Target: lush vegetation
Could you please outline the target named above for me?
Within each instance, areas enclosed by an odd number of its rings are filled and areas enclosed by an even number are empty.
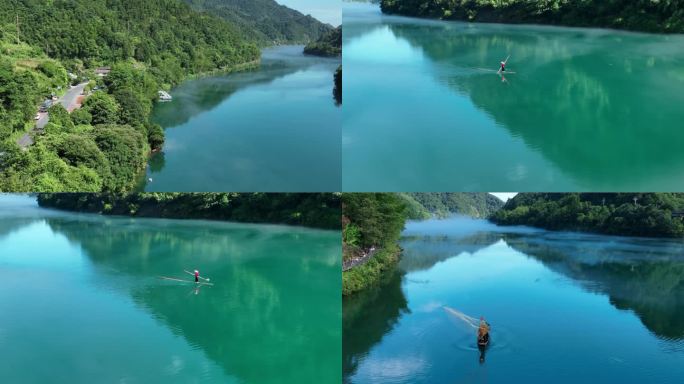
[[[288,43],[308,43],[317,39],[326,32],[330,31],[332,27],[319,21],[314,18],[279,4],[273,0],[183,0],[194,8],[221,17],[229,22],[260,45],[268,45]]]
[[[502,225],[528,225],[553,230],[572,230],[593,232],[616,235],[662,237],[684,237],[684,223],[680,214],[684,214],[684,193],[620,193],[616,194],[596,193],[522,193],[507,202],[505,206],[491,217],[492,222]]]
[[[320,39],[305,46],[304,51],[307,54],[328,57],[337,57],[342,55],[342,25],[322,35]]]
[[[601,27],[655,32],[678,33],[684,32],[684,5],[678,0],[665,0],[661,1],[643,0],[504,0],[381,0],[381,9],[386,13],[420,17],[485,22],[516,23],[529,23],[592,27]]]
[[[148,193],[128,194],[88,193],[63,193],[53,194],[46,193],[37,195],[40,206],[65,210],[95,213],[107,215],[121,215],[141,217],[153,217],[187,219],[204,219],[259,223],[274,223],[333,229],[340,229],[341,195],[338,193],[315,193],[308,194],[286,193],[278,194],[256,193]]]
[[[75,0],[69,1],[10,0],[0,3],[0,191],[58,192],[63,191],[127,191],[132,189],[143,171],[150,151],[160,149],[164,141],[163,130],[148,119],[158,91],[178,83],[188,76],[208,71],[241,68],[258,60],[259,51],[256,45],[228,23],[216,17],[193,11],[185,4],[176,0],[137,2],[121,0]],[[49,122],[45,128],[22,138],[34,125],[33,117],[42,101],[50,95],[63,93],[69,86],[89,80],[86,90],[89,94],[82,108],[70,114],[58,105],[49,109]],[[103,65],[111,68],[109,75],[103,78],[95,76],[94,67]]]
[[[360,290],[378,281],[384,272],[389,269],[395,264],[399,257],[400,250],[397,243],[407,218],[406,206],[404,200],[396,194],[386,193],[347,193],[342,196],[343,254],[343,260],[349,260],[360,257],[368,252],[372,246],[379,249],[369,261],[343,273],[343,294],[347,295]]]
[[[255,45],[245,41],[244,36],[228,23],[210,15],[192,11],[188,5],[176,0],[135,1],[117,0],[58,0],[54,1],[36,0],[5,0],[0,5],[0,19],[4,34],[12,34],[20,41],[42,48],[52,57],[64,60],[68,68],[73,70],[81,64],[90,67],[132,60],[149,66],[157,79],[164,83],[170,84],[180,82],[184,74],[201,72],[238,64],[258,58],[259,52]],[[16,36],[16,19],[18,15],[20,36]]]
[[[503,206],[503,202],[494,196],[488,193],[401,193],[400,195],[406,202],[408,210],[408,218],[416,220],[427,219],[431,217],[438,217],[442,218],[457,214],[480,218],[486,218],[498,210]]]

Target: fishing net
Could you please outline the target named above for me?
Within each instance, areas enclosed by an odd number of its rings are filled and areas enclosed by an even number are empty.
[[[479,320],[473,317],[467,315],[461,312],[450,307],[444,306],[444,310],[453,318],[457,320],[459,324],[462,324],[467,327],[477,330],[479,327]]]

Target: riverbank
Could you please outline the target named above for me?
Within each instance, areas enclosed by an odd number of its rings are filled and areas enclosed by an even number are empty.
[[[257,69],[260,67],[261,62],[261,58],[255,60],[246,62],[240,64],[229,66],[224,67],[209,71],[205,71],[197,74],[192,74],[186,77],[183,81],[195,80],[208,77],[228,74],[242,72]]]
[[[349,296],[353,294],[364,290],[378,283],[386,273],[396,266],[400,258],[401,252],[401,248],[396,244],[390,244],[381,249],[375,250],[369,260],[357,265],[342,273],[342,296]]]
[[[655,4],[649,1],[613,1],[608,4],[603,0],[596,0],[577,2],[557,0],[551,1],[538,1],[516,0],[503,2],[490,0],[462,1],[452,1],[448,5],[432,0],[407,1],[403,0],[381,0],[380,7],[384,13],[416,17],[474,22],[525,24],[541,24],[578,27],[596,27],[656,33],[684,33],[684,6],[666,2]]]
[[[119,215],[135,217],[148,217],[182,219],[201,219],[257,223],[283,224],[316,228],[339,230],[340,200],[339,194],[333,193],[300,194],[294,193],[267,194],[259,193],[143,193],[124,195],[86,193],[61,193],[57,194],[38,194],[38,204],[42,207],[69,211],[93,213],[104,215]]]
[[[331,90],[331,80],[340,60],[303,55],[301,45],[289,45],[263,49],[259,69],[187,81],[172,90],[174,101],[158,104],[153,111],[152,121],[164,128],[168,145],[150,160],[146,175],[136,189],[151,192],[200,192],[223,191],[252,192],[313,192],[341,190],[341,109],[336,107]]]
[[[489,219],[494,223],[505,226],[523,225],[551,230],[573,231],[638,237],[684,238],[684,194],[680,193],[520,193],[510,200]]]
[[[453,218],[408,223],[399,242],[404,251],[395,272],[386,274],[386,280],[369,290],[343,299],[343,382],[351,384],[373,383],[388,384],[471,382],[505,383],[516,382],[535,384],[593,382],[598,377],[607,382],[675,382],[684,371],[681,360],[684,355],[684,323],[682,319],[684,284],[684,242],[678,240],[616,237],[600,235],[549,231],[523,227],[500,227],[479,219]],[[478,350],[475,328],[462,320],[464,315],[477,319],[483,316],[491,325],[491,342],[486,350]]]

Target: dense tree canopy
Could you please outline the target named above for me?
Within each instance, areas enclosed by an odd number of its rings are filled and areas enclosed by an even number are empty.
[[[317,40],[306,45],[304,51],[307,54],[328,57],[334,57],[341,56],[342,52],[342,26],[340,26],[324,34]]]
[[[457,214],[479,218],[486,218],[498,210],[503,206],[503,202],[494,196],[488,193],[403,193],[399,195],[405,199],[409,210],[409,218],[414,219],[425,219],[433,216],[440,217],[445,217]]]
[[[343,273],[343,294],[348,295],[362,290],[380,280],[383,274],[395,265],[399,257],[400,250],[397,243],[407,218],[406,203],[399,195],[390,193],[345,193],[343,197],[342,211],[343,239],[343,258],[345,262],[364,257],[371,257],[366,262]],[[376,248],[371,254],[370,248]]]
[[[38,194],[38,201],[41,206],[76,211],[115,215],[192,219],[206,219],[261,223],[277,223],[340,230],[340,193],[312,193],[308,194],[288,193],[278,194],[256,193],[142,193],[126,195],[101,193],[97,194],[67,193],[65,194]]]
[[[289,43],[307,43],[317,39],[333,27],[322,23],[314,18],[279,4],[274,0],[183,0],[194,8],[220,17],[234,25],[242,32],[260,44],[267,45]]]
[[[50,56],[62,59],[79,59],[90,65],[108,64],[132,59],[160,69],[175,72],[195,73],[240,63],[258,58],[259,53],[255,45],[247,42],[239,32],[229,24],[211,15],[192,11],[188,5],[176,0],[135,1],[131,0],[4,0],[0,5],[0,25],[13,26],[18,15],[20,26],[20,40],[44,48]]]
[[[684,4],[679,0],[534,0],[413,0],[381,0],[381,7],[383,12],[410,16],[456,20],[487,22],[553,24],[557,25],[601,27],[656,32],[684,33]]]
[[[526,225],[555,230],[576,230],[618,235],[662,237],[684,237],[684,222],[679,214],[684,212],[684,193],[620,193],[616,194],[598,193],[522,193],[507,202],[503,208],[492,216],[491,220],[500,225]]]

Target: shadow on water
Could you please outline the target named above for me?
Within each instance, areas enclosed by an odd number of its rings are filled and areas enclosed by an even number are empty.
[[[148,219],[107,218],[87,216],[77,218],[48,218],[47,222],[52,230],[82,248],[98,273],[98,285],[112,285],[108,289],[121,291],[132,298],[137,305],[220,366],[226,374],[247,383],[303,382],[339,370],[339,355],[335,356],[340,331],[329,326],[339,318],[339,301],[321,302],[323,298],[339,297],[339,285],[330,283],[329,277],[339,271],[341,256],[335,246],[340,240],[335,236],[324,236],[322,241],[315,233],[309,242],[306,229],[275,226],[254,226],[237,224]],[[185,285],[158,279],[159,275],[182,277],[183,270],[195,268],[199,262],[210,274],[215,286],[192,289],[192,284]],[[274,272],[272,255],[279,255],[277,270],[288,273]],[[316,318],[313,322],[309,305],[316,308]],[[115,284],[122,279],[131,279],[129,284]],[[315,295],[310,294],[311,285],[318,287]],[[287,253],[298,257],[284,257],[283,246]]]
[[[342,365],[344,381],[355,373],[359,363],[372,347],[391,331],[401,316],[408,311],[407,301],[401,288],[404,273],[396,269],[386,275],[378,285],[343,300],[342,343],[342,352],[343,358]]]

